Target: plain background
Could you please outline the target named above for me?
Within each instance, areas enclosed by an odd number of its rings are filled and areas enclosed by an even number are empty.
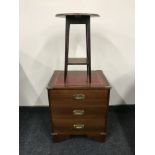
[[[56,18],[54,14],[67,12],[98,13],[101,17],[91,19],[91,37],[92,59],[92,69],[97,70],[103,70],[112,87],[110,101],[110,105],[127,104],[134,104],[134,54],[134,0],[92,0],[88,1],[82,0],[75,1],[71,0],[48,0],[44,1],[40,0],[20,0],[20,74],[20,101],[19,99],[20,106],[40,106],[48,105],[47,93],[46,88],[48,82],[52,75],[54,70],[63,70],[64,68],[65,22],[65,18]],[[69,51],[70,57],[84,57],[86,52],[85,25],[71,25],[70,36],[70,47]],[[69,71],[74,69],[79,70],[85,70],[86,66],[69,66]]]

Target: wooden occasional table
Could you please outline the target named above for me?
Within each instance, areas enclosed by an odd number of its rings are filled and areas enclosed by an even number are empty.
[[[65,41],[65,59],[64,76],[64,81],[66,82],[67,75],[68,65],[87,65],[87,76],[89,76],[89,81],[91,84],[91,45],[90,28],[90,17],[99,17],[99,15],[98,14],[80,13],[65,13],[63,14],[56,14],[56,17],[65,17],[66,19],[66,24]],[[86,40],[87,54],[87,58],[68,58],[69,44],[69,34],[70,24],[85,24],[86,26]]]

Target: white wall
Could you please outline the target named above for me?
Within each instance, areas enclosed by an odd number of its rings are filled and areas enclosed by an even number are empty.
[[[97,13],[102,16],[99,18],[91,18],[91,35],[92,57],[92,69],[99,69],[103,70],[112,87],[110,102],[111,105],[122,104],[134,104],[134,0],[76,0],[78,1],[70,0],[20,0],[20,104],[25,106],[48,105],[46,86],[54,70],[59,69],[64,69],[64,46],[65,24],[65,19],[55,17],[56,13],[76,12]],[[84,25],[71,25],[70,52],[70,56],[81,56],[85,55],[85,32]],[[82,66],[74,67],[69,67],[69,69],[86,69]]]

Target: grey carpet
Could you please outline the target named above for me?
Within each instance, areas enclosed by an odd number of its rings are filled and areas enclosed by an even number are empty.
[[[20,129],[19,136],[20,136],[19,141],[19,151],[20,155],[134,155],[135,153],[135,106],[129,106],[112,106],[109,108],[108,121],[108,133],[107,138],[105,143],[100,143],[88,138],[82,137],[83,136],[72,137],[63,141],[59,143],[53,143],[50,134],[50,125],[49,112],[47,107],[19,107],[19,118],[20,116],[19,125]]]

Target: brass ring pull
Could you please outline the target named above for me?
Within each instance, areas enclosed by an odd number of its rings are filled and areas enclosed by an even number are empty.
[[[75,100],[81,100],[85,99],[85,95],[83,94],[74,94],[73,97]]]
[[[75,124],[72,126],[76,129],[83,129],[84,128],[84,124]]]
[[[85,111],[84,110],[76,109],[74,110],[73,111],[73,115],[79,116],[84,115]]]

